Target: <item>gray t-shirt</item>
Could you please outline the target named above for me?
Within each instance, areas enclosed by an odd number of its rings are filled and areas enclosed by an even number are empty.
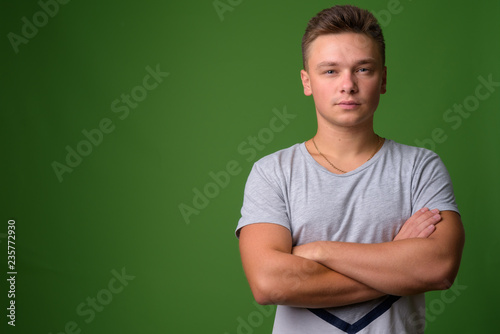
[[[294,246],[314,241],[325,240],[364,243],[376,243],[392,241],[406,220],[421,208],[458,211],[449,174],[438,155],[426,149],[408,146],[387,139],[383,146],[372,159],[353,171],[343,174],[333,174],[316,162],[302,143],[266,156],[255,163],[246,184],[241,218],[236,229],[236,236],[243,226],[255,223],[275,223],[288,228],[291,232]],[[425,325],[425,303],[424,294],[403,297],[385,296],[371,301],[340,307],[315,310],[278,305],[274,326],[273,334],[317,333],[423,333]]]

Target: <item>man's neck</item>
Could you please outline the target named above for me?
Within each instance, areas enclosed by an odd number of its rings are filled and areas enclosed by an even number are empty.
[[[315,136],[315,141],[317,145],[321,147],[322,153],[334,156],[347,158],[351,157],[355,157],[361,154],[367,153],[372,153],[373,149],[377,146],[378,141],[378,137],[374,132],[372,128],[367,129],[348,129],[332,130],[326,131],[319,128]]]
[[[372,127],[363,129],[355,129],[351,128],[334,130],[330,129],[327,130],[319,128],[317,133],[314,137],[314,141],[311,140],[306,143],[307,148],[315,160],[326,168],[335,173],[339,173],[339,170],[331,167],[332,164],[341,170],[348,172],[355,169],[363,164],[375,154],[381,146],[382,142],[378,135],[375,134]]]

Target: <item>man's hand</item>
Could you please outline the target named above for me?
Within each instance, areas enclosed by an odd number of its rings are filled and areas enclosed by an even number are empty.
[[[429,210],[428,208],[422,208],[409,218],[404,224],[394,239],[394,241],[412,238],[427,238],[434,232],[436,228],[435,224],[436,224],[441,220],[441,216],[438,209]]]

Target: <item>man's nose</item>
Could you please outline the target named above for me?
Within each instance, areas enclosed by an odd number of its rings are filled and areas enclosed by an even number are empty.
[[[341,82],[341,87],[342,93],[352,94],[357,92],[358,88],[357,87],[356,78],[355,78],[353,73],[345,73],[342,75]]]

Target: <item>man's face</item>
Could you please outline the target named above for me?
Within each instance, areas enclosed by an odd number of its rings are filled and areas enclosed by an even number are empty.
[[[380,97],[386,90],[386,69],[382,63],[382,58],[376,42],[364,34],[352,33],[343,33],[318,36],[311,44],[308,51],[308,71],[302,70],[301,75],[305,95],[313,95],[318,119],[318,125],[321,126],[350,128],[364,126],[372,126],[373,115],[378,105]]]

